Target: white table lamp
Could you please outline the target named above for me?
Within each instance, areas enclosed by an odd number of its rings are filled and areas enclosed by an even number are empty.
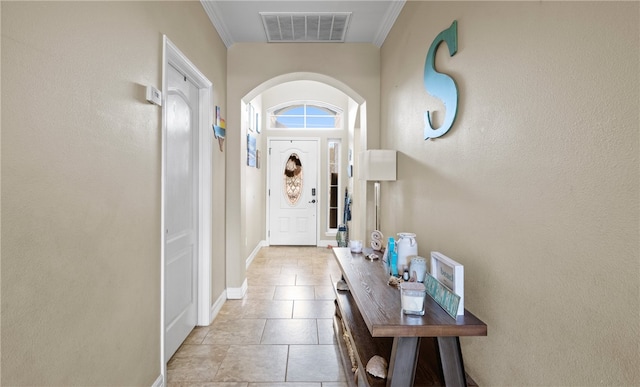
[[[396,169],[397,151],[393,150],[371,149],[360,153],[360,180],[374,181],[375,222],[376,231],[380,229],[379,219],[380,195],[380,181],[396,181]]]

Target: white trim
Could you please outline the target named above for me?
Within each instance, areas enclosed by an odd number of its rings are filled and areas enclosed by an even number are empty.
[[[209,319],[209,323],[210,325],[218,314],[225,302],[227,298],[227,293],[225,289],[211,307],[210,310]]]
[[[211,246],[212,212],[210,199],[212,194],[212,185],[210,172],[212,156],[212,143],[210,125],[213,117],[212,90],[212,84],[167,37],[163,34],[162,89],[163,100],[168,95],[167,72],[167,65],[170,64],[179,70],[199,88],[198,169],[199,176],[198,195],[198,254],[197,325],[209,325],[211,298],[210,266],[212,250]],[[166,181],[165,177],[166,171],[166,109],[162,108],[162,145],[161,208],[161,350],[161,358],[162,376],[166,376],[166,361],[164,357],[165,345],[165,323],[164,319],[165,311],[165,274],[164,270],[165,262],[165,217],[164,208],[166,199],[164,195]],[[165,100],[162,106],[166,106]]]
[[[328,247],[326,248],[330,247],[328,246],[337,247],[337,242],[335,238],[334,239],[328,240],[319,240],[317,244],[317,247]]]
[[[267,240],[263,240],[259,242],[258,243],[250,255],[246,260],[246,269],[248,269],[251,264],[260,250],[263,246],[267,246],[266,241]]]
[[[208,87],[200,89],[200,100],[199,167],[199,209],[200,213],[199,222],[199,245],[200,257],[198,265],[198,316],[197,321],[199,325],[210,325],[209,312],[211,302],[211,264],[212,250],[211,246],[212,224],[212,204],[210,199],[212,195],[211,169],[212,163],[212,148],[213,136],[209,125],[213,122],[212,109],[212,87],[210,82]]]
[[[384,16],[384,20],[380,23],[378,31],[374,39],[373,44],[380,48],[383,44],[387,36],[400,13],[406,2],[405,0],[398,0],[390,2],[390,3],[386,13]]]
[[[243,299],[247,291],[248,285],[246,277],[244,281],[240,288],[227,288],[226,292],[227,294],[227,299]]]
[[[234,43],[234,42],[223,19],[218,16],[223,14],[220,10],[218,5],[216,1],[212,1],[200,0],[201,3],[205,11],[221,39],[227,48],[230,48]]]
[[[163,380],[163,376],[162,374],[158,376],[158,377],[154,382],[151,387],[163,387],[164,385]]]

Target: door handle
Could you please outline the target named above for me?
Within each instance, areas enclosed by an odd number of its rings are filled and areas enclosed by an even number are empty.
[[[308,202],[310,203],[316,203],[316,200],[314,199],[310,201]]]

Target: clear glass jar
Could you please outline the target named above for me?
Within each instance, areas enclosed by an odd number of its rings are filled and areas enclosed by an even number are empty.
[[[411,277],[415,277],[417,282],[424,282],[427,271],[427,263],[425,257],[415,256],[411,260],[409,272]]]

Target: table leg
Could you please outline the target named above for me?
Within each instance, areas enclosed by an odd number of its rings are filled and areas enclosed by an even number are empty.
[[[389,367],[387,382],[387,387],[404,387],[413,385],[420,341],[420,337],[394,337]]]
[[[455,336],[455,337],[437,337],[443,372],[446,386],[466,386],[467,385],[462,356],[460,346],[459,337]]]

